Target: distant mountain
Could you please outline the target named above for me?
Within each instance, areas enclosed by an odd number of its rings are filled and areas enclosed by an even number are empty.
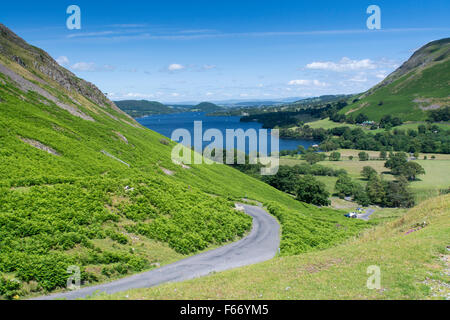
[[[191,111],[206,112],[212,112],[221,111],[225,109],[226,108],[222,107],[210,102],[204,102],[192,107]]]
[[[365,114],[372,120],[379,121],[383,116],[388,115],[395,116],[405,120],[414,120],[418,121],[428,119],[427,111],[439,109],[450,105],[450,37],[429,43],[414,53],[412,57],[383,81],[362,95],[351,104],[342,110],[341,113],[356,116],[361,113]]]
[[[178,112],[182,112],[186,109],[180,108],[175,107],[167,106],[159,102],[154,101],[140,100],[124,100],[122,101],[115,101],[115,103],[120,109],[128,114],[134,118],[142,117],[144,116],[158,114],[169,114]]]
[[[154,101],[140,100],[124,100],[122,101],[116,101],[115,103],[120,109],[128,114],[134,118],[144,117],[144,116],[160,114],[169,114],[187,112],[212,112],[221,111],[225,109],[225,108],[209,102],[203,102],[197,105],[179,105],[175,104],[171,105],[166,105],[159,102]]]

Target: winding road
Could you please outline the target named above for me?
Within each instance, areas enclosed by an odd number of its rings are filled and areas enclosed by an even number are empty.
[[[34,300],[44,300],[65,299],[72,300],[89,296],[97,292],[101,292],[109,294],[126,291],[131,289],[146,288],[169,282],[178,282],[208,275],[213,272],[218,272],[270,260],[277,254],[280,241],[280,227],[276,219],[270,215],[260,207],[245,205],[241,205],[247,214],[253,218],[253,227],[251,233],[246,237],[239,241],[214,250],[204,252],[169,265],[147,272],[135,275],[105,284],[83,288],[79,290],[55,294],[48,296],[37,298]]]
[[[358,219],[364,220],[365,221],[369,221],[370,217],[374,212],[375,214],[375,210],[371,209],[367,209],[364,214],[360,214],[358,215]]]

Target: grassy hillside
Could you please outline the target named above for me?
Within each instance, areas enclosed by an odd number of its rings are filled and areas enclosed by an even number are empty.
[[[351,114],[356,117],[360,113],[366,114],[371,120],[378,121],[385,115],[397,116],[406,121],[412,120],[415,121],[427,120],[427,111],[450,105],[449,91],[450,83],[450,38],[432,42],[421,48],[406,62],[397,70],[389,76],[381,83],[359,97],[359,101],[351,104],[340,112],[347,115]]]
[[[92,84],[88,83],[61,67],[43,51],[27,44],[4,26],[0,26],[0,240],[0,299],[36,295],[64,288],[67,280],[67,268],[73,264],[81,267],[83,284],[102,282],[169,263],[205,249],[215,247],[243,236],[251,227],[251,219],[244,214],[234,210],[234,202],[244,197],[262,202],[273,202],[283,227],[283,241],[288,244],[284,253],[303,252],[332,246],[367,227],[366,223],[345,219],[340,212],[302,204],[265,184],[224,165],[203,165],[181,166],[171,162],[171,152],[174,145],[158,134],[142,127],[110,101]]]
[[[353,239],[337,247],[318,252],[308,253],[296,256],[277,258],[271,261],[181,283],[169,284],[149,289],[133,290],[111,296],[103,295],[94,299],[252,299],[256,300],[275,299],[415,299],[448,299],[450,294],[449,287],[449,262],[448,237],[450,230],[450,194],[430,200],[409,211],[401,218],[367,231],[358,239]],[[381,288],[370,290],[366,286],[370,275],[366,273],[369,266],[379,266],[381,274]]]

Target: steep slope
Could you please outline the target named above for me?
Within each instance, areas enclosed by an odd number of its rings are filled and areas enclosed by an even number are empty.
[[[382,82],[359,97],[359,101],[348,106],[340,112],[344,114],[356,116],[361,113],[366,114],[371,120],[378,121],[385,115],[397,116],[406,121],[413,120],[427,120],[427,111],[442,108],[440,107],[450,106],[450,38],[447,38],[429,43],[414,53],[412,57]]]
[[[360,231],[366,224],[344,219],[341,213],[302,204],[265,184],[224,165],[203,165],[181,166],[172,162],[171,153],[174,143],[168,141],[158,134],[142,127],[108,100],[94,85],[84,81],[60,66],[46,52],[29,45],[4,26],[0,24],[0,297],[9,298],[52,291],[66,286],[68,266],[80,266],[82,283],[102,282],[179,260],[187,255],[240,238],[251,228],[251,218],[233,209],[235,201],[245,197],[263,202],[274,201],[292,210],[295,224],[305,228],[303,251],[330,246]]]

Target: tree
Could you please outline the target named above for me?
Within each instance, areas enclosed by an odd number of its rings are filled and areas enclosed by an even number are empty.
[[[368,161],[369,159],[369,154],[365,152],[361,152],[357,155],[359,156],[359,160],[362,161]]]
[[[312,152],[307,152],[307,153],[303,155],[303,159],[307,161],[311,165],[319,162],[324,160],[324,155],[318,153]]]
[[[403,176],[410,181],[415,181],[417,176],[425,174],[425,171],[423,167],[419,164],[411,161],[411,162],[406,163],[406,164],[398,170],[400,170],[399,174]]]
[[[361,113],[362,114],[360,114],[356,117],[355,121],[357,124],[361,124],[364,123],[364,122],[369,120],[369,119],[366,115]]]
[[[338,152],[332,152],[329,157],[330,161],[339,161],[341,157],[341,154]]]
[[[299,178],[298,182],[297,195],[297,200],[311,204],[322,206],[327,206],[331,203],[328,199],[330,195],[326,189],[325,184],[317,180],[311,175],[308,175],[303,177]]]
[[[292,168],[287,166],[280,166],[278,171],[276,175],[271,175],[263,176],[263,181],[268,184],[275,188],[284,192],[291,193],[295,193],[298,180],[297,176]]]
[[[361,174],[366,180],[370,180],[373,176],[378,174],[376,170],[369,166],[365,166],[361,172]]]
[[[366,186],[366,191],[367,195],[370,200],[371,203],[376,204],[381,204],[384,202],[385,194],[385,187],[383,183],[383,182],[378,175],[374,175],[376,176],[372,176]]]
[[[354,188],[354,184],[352,180],[349,176],[345,174],[346,175],[340,175],[335,185],[335,189],[338,196],[342,198],[346,196],[350,196],[353,195]]]
[[[303,154],[307,151],[306,150],[304,146],[302,145],[298,145],[297,149],[298,151],[298,153]]]
[[[379,157],[381,158],[379,159],[386,160],[387,158],[387,152],[384,150],[383,149],[380,153]]]
[[[370,205],[370,199],[367,193],[361,185],[357,183],[355,183],[354,186],[354,192],[353,190],[354,196],[354,200],[360,205],[365,207],[366,206]]]
[[[385,167],[391,169],[392,174],[397,175],[401,174],[401,169],[408,163],[407,158],[408,158],[406,153],[400,152],[401,153],[391,154],[388,160],[385,164]]]
[[[386,194],[384,198],[384,205],[388,207],[400,207],[409,208],[415,205],[414,197],[412,193],[408,187],[408,182],[405,177],[400,176],[396,181],[392,181],[387,184],[386,190]]]

